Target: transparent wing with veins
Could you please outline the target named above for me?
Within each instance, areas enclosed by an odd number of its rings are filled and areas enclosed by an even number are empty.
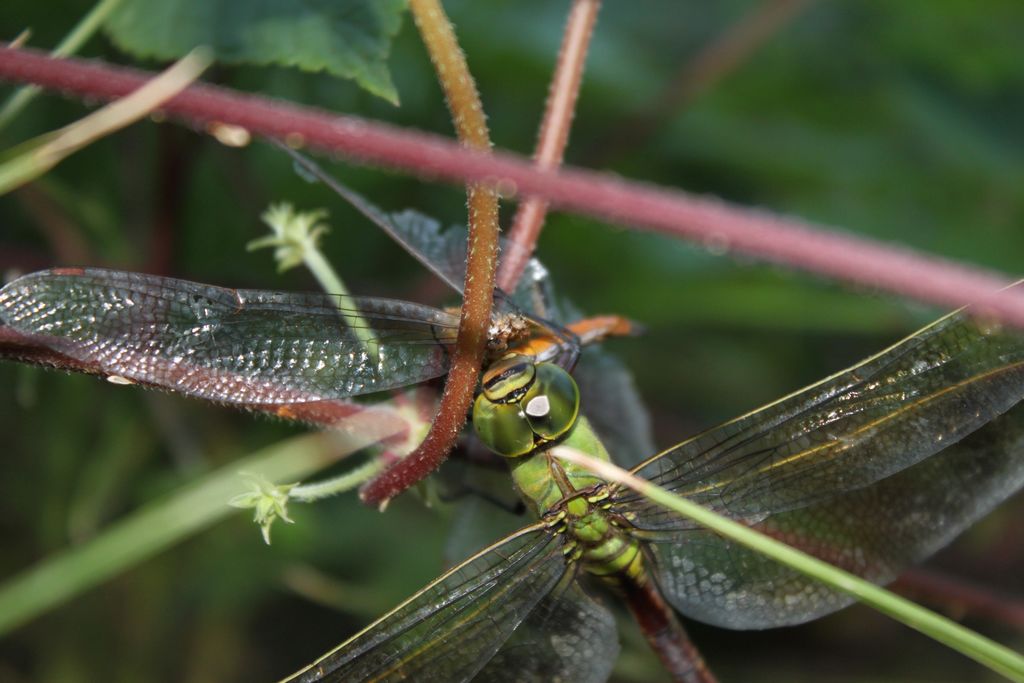
[[[905,567],[930,555],[1024,484],[1024,340],[1019,333],[971,318],[968,309],[948,316],[869,359],[801,391],[688,440],[636,467],[637,474],[872,581],[883,583],[894,578]],[[649,543],[661,588],[678,610],[697,619],[732,628],[763,628],[803,622],[848,605],[851,599],[721,538],[627,491],[619,491],[614,500]]]
[[[459,323],[456,315],[426,306],[388,299],[229,289],[169,278],[91,268],[41,271],[21,277],[0,290],[0,323],[98,372],[219,402],[258,405],[278,405],[337,399],[409,385],[445,374]],[[354,327],[366,323],[373,329],[369,342],[364,331]]]

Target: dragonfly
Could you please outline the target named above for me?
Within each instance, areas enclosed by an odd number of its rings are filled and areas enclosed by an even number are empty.
[[[473,428],[483,443],[508,459],[514,485],[536,520],[459,564],[391,612],[289,680],[314,681],[606,680],[616,656],[618,641],[612,612],[594,589],[603,585],[624,598],[657,653],[676,680],[700,680],[702,663],[689,649],[676,614],[735,629],[764,628],[804,622],[843,607],[849,599],[666,512],[648,501],[555,458],[553,449],[566,446],[609,460],[623,448],[613,428],[597,429],[585,415],[594,405],[568,373],[582,344],[629,331],[629,325],[614,317],[564,327],[547,319],[546,272],[534,261],[520,290],[498,298],[487,367],[473,411]],[[1024,480],[1019,401],[1024,394],[1020,337],[961,310],[858,365],[652,457],[633,468],[636,474],[881,584],[933,552],[1021,486]],[[0,330],[16,334],[21,359],[61,366],[321,424],[337,416],[324,408],[352,396],[403,386],[444,374],[458,321],[454,312],[390,299],[229,289],[163,277],[79,267],[29,274],[0,289]],[[447,238],[420,215],[382,215],[373,207],[363,207],[457,291],[463,255],[458,237]],[[358,325],[372,326],[370,344]]]
[[[852,599],[699,527],[634,493],[554,456],[563,445],[605,460],[611,458],[579,407],[579,395],[570,375],[559,367],[511,354],[489,370],[474,406],[474,429],[489,448],[508,458],[515,487],[538,519],[455,566],[402,604],[286,681],[606,681],[618,652],[613,612],[593,593],[593,584],[604,584],[625,599],[649,641],[676,681],[706,681],[702,661],[694,659],[674,613],[731,629],[760,629],[802,623],[845,607]],[[974,318],[967,308],[951,314],[851,368],[656,454],[633,469],[635,474],[872,581],[885,584],[910,565],[927,557],[1024,485],[1024,340],[1016,333]]]

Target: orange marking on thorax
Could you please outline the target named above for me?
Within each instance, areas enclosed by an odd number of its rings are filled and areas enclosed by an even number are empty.
[[[582,346],[601,341],[610,336],[624,336],[635,335],[638,331],[636,325],[626,318],[616,315],[603,315],[583,319],[569,324],[566,328],[578,337]],[[538,332],[522,342],[516,344],[511,348],[511,352],[538,357],[542,357],[554,347],[562,345],[565,341],[549,330],[540,326],[534,326]]]

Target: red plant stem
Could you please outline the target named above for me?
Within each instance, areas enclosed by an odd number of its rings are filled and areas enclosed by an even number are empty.
[[[638,111],[608,126],[616,134],[607,142],[587,156],[588,165],[602,166],[622,152],[640,145],[658,130],[664,121],[740,66],[758,49],[799,13],[812,0],[763,0],[759,4],[706,46],[684,65],[657,98]]]
[[[600,6],[600,0],[574,0],[568,18],[555,72],[551,83],[533,160],[541,169],[554,169],[561,164],[568,139],[584,68],[587,51]],[[520,203],[512,225],[498,273],[498,287],[507,292],[513,292],[533,252],[547,213],[548,202],[539,197],[529,196]]]
[[[185,190],[195,157],[194,151],[198,148],[195,137],[182,130],[169,128],[162,131],[158,141],[158,175],[156,181],[155,211],[152,217],[152,227],[145,269],[149,274],[172,275],[175,256],[175,241],[185,205],[184,198]]]
[[[707,46],[679,73],[657,101],[652,112],[655,116],[678,108],[737,68],[811,2],[811,0],[763,0],[760,4],[734,24],[716,40]]]
[[[257,134],[342,155],[357,161],[410,171],[422,177],[463,183],[481,179],[495,179],[513,185],[525,196],[541,196],[562,209],[701,243],[835,279],[880,289],[949,308],[984,299],[987,314],[1024,328],[1024,299],[1012,292],[992,293],[1012,283],[1004,276],[895,246],[809,225],[804,222],[762,211],[728,205],[724,202],[589,171],[566,168],[557,171],[538,169],[524,157],[502,152],[480,153],[441,137],[239,93],[220,88],[194,85],[165,104],[162,111],[199,127],[215,121],[241,126]],[[55,60],[35,51],[0,49],[0,79],[31,83],[87,98],[108,100],[126,95],[144,83],[153,74],[70,59]]]
[[[958,618],[965,614],[975,618],[983,618],[999,622],[1019,630],[1024,628],[1024,599],[1018,596],[1002,594],[986,586],[973,584],[966,580],[922,568],[913,568],[902,574],[892,586],[896,591],[918,602],[928,602],[954,614]]]
[[[468,228],[467,263],[459,330],[438,412],[423,442],[411,453],[361,488],[360,497],[366,503],[383,503],[427,476],[442,463],[456,443],[471,404],[483,361],[489,327],[496,268],[499,225],[497,194],[492,187],[475,180],[467,184]],[[442,85],[459,139],[468,147],[485,152],[490,152],[491,142],[481,101],[453,28],[438,0],[410,0],[410,9]]]
[[[94,259],[87,241],[83,236],[81,227],[72,219],[53,197],[37,184],[29,183],[18,188],[11,194],[19,201],[22,208],[31,218],[39,232],[46,241],[50,252],[58,264],[93,263]]]

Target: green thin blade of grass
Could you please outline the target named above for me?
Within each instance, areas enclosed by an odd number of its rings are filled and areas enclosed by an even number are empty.
[[[0,158],[0,196],[48,172],[62,160],[99,139],[144,117],[195,81],[211,61],[207,50],[198,48],[126,97],[119,99],[63,128],[34,138],[10,150]]]
[[[0,584],[0,636],[25,622],[132,567],[176,543],[185,540],[224,518],[240,512],[227,502],[246,490],[246,483],[238,471],[256,472],[272,481],[297,481],[382,438],[381,432],[348,435],[340,431],[321,432],[287,440],[226,465],[163,499],[155,501],[118,521],[86,543],[59,552]]]
[[[614,465],[569,448],[561,447],[552,450],[556,456],[585,467],[606,480],[627,486],[652,501],[698,523],[735,542],[815,579],[836,590],[840,591],[961,653],[1011,680],[1024,683],[1024,656],[915,603],[856,576],[665,490]]]

